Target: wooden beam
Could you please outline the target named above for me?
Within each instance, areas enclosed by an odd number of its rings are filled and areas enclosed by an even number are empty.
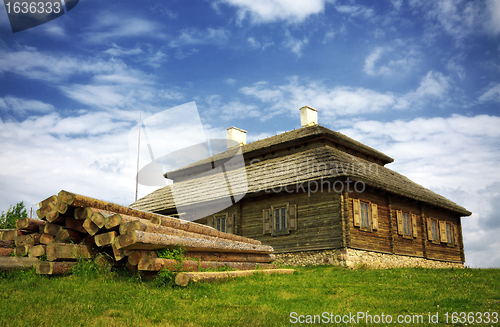
[[[251,244],[220,239],[207,240],[198,238],[191,238],[160,234],[150,233],[138,231],[134,231],[129,234],[122,235],[117,238],[114,243],[118,249],[149,250],[167,248],[171,248],[181,246],[190,251],[225,252],[265,253],[272,253],[273,249],[271,246]]]
[[[154,218],[160,221],[163,226],[181,229],[190,232],[212,236],[230,240],[260,245],[260,241],[255,240],[232,234],[221,232],[207,226],[170,217],[156,214],[131,208],[92,198],[72,193],[62,190],[58,195],[58,200],[77,207],[90,207],[104,210],[143,219],[151,220]]]
[[[59,275],[69,273],[73,272],[72,271],[73,267],[77,265],[77,262],[71,261],[73,262],[40,262],[36,264],[36,273],[38,274],[49,275]]]
[[[0,257],[0,271],[6,270],[19,269],[30,268],[34,265],[40,261],[36,258],[22,257]]]
[[[16,221],[16,228],[20,230],[27,230],[31,231],[38,232],[40,228],[40,226],[44,226],[46,222],[42,220],[29,218],[22,218],[17,220]]]
[[[73,244],[57,243],[52,243],[47,245],[46,252],[48,261],[62,260],[74,259],[75,260],[79,258],[91,258],[91,255],[86,245]]]
[[[184,272],[178,273],[175,279],[175,283],[180,286],[187,286],[189,282],[210,282],[220,280],[225,280],[237,277],[243,277],[258,274],[293,274],[295,270],[291,269],[268,269],[264,270],[256,270],[238,271],[216,272]]]
[[[250,262],[228,262],[206,261],[186,260],[178,261],[174,259],[169,259],[157,258],[146,256],[141,259],[138,264],[138,270],[143,271],[158,271],[162,270],[175,271],[198,271],[201,269],[216,269],[226,267],[238,270],[254,270],[258,266],[267,269],[272,269],[274,266],[270,264]]]
[[[97,246],[101,247],[113,244],[114,241],[118,235],[119,234],[115,231],[109,231],[111,232],[104,233],[97,235],[95,235],[95,242]]]
[[[183,256],[187,259],[197,259],[203,261],[233,262],[246,262],[265,263],[269,263],[275,260],[275,254],[242,253],[233,253],[211,252],[185,252]]]

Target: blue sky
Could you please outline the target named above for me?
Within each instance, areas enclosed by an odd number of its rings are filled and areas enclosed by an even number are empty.
[[[0,211],[21,200],[30,205],[63,189],[123,204],[133,203],[135,190],[133,159],[129,156],[128,133],[137,122],[140,107],[145,117],[195,100],[207,137],[225,137],[226,127],[235,126],[248,131],[247,138],[251,141],[300,127],[299,108],[307,104],[319,110],[319,123],[382,151],[395,159],[388,167],[466,207],[474,214],[463,220],[467,265],[500,268],[500,218],[495,207],[500,199],[500,144],[500,0],[370,1],[313,0],[127,1],[81,0],[73,10],[57,19],[25,31],[12,33],[5,10],[0,12]],[[143,196],[152,190],[143,186],[138,192]]]

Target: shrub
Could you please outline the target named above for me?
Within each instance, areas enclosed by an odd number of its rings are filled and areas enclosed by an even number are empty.
[[[28,217],[27,212],[23,202],[18,202],[13,208],[12,206],[8,209],[7,213],[2,212],[0,218],[0,229],[5,229],[16,228],[15,224],[16,220]]]

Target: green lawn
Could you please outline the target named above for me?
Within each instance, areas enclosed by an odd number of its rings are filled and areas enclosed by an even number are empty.
[[[500,269],[458,269],[454,270],[408,269],[373,270],[369,269],[350,270],[336,267],[323,266],[297,268],[298,273],[291,275],[256,276],[209,284],[191,284],[185,288],[138,279],[123,272],[116,272],[87,276],[83,274],[61,277],[38,276],[31,271],[0,274],[0,320],[3,326],[285,326],[312,325],[298,322],[314,321],[314,315],[331,323],[318,325],[387,325],[370,323],[366,324],[364,319],[352,320],[347,324],[336,324],[335,319],[349,319],[349,315],[357,318],[358,313],[368,312],[376,322],[384,314],[384,321],[390,319],[385,315],[391,315],[393,325],[405,325],[395,323],[399,314],[404,319],[417,319],[421,314],[425,323],[410,323],[406,325],[464,326],[464,323],[451,324],[452,312],[474,312],[476,322],[482,312],[490,312],[490,325],[500,325],[491,312],[500,313]],[[438,316],[438,324],[429,324],[429,313]],[[449,324],[445,324],[447,312]],[[482,313],[481,318],[486,319],[486,315]]]

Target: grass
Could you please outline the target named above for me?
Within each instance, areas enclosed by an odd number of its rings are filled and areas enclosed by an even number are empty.
[[[425,323],[417,325],[445,326],[445,313],[462,312],[500,312],[500,269],[424,269],[416,268],[377,270],[365,269],[351,270],[337,267],[322,266],[297,268],[298,273],[291,275],[254,276],[210,284],[192,284],[183,289],[168,283],[144,281],[125,272],[98,270],[93,267],[80,267],[76,274],[63,277],[38,276],[31,270],[0,274],[0,320],[3,326],[271,326],[292,326],[301,324],[291,324],[291,311],[303,316],[302,320],[308,319],[306,315],[320,315],[324,312],[345,315],[368,311],[372,315],[392,315],[394,320],[399,315],[423,315]],[[439,324],[428,324],[428,312],[434,314],[439,313]],[[371,325],[360,322],[358,325]]]

